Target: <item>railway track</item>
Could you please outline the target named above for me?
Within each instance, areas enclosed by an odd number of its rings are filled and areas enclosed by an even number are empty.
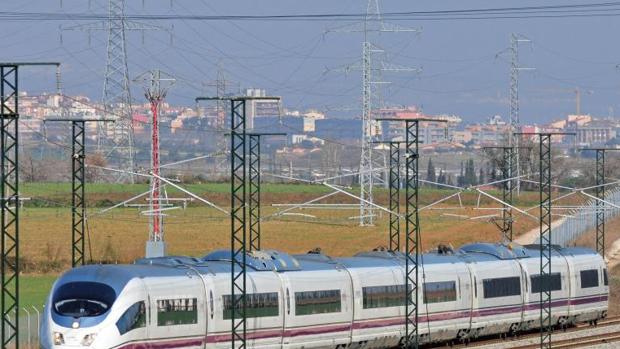
[[[495,338],[483,338],[473,342],[460,344],[451,346],[451,348],[473,348],[490,346],[496,344],[507,344],[514,341],[515,346],[510,348],[520,349],[531,348],[539,348],[540,344],[532,344],[518,345],[519,342],[539,337],[540,333],[539,331],[533,331],[528,333],[519,335],[518,337]],[[616,325],[620,325],[620,316],[610,317],[599,321],[596,327],[586,324],[580,324],[574,327],[569,328],[565,330],[557,330],[554,332],[555,336],[582,331],[586,331],[589,329],[611,326]],[[600,340],[595,344],[605,343],[603,337],[606,335],[610,335],[609,342],[616,342],[620,341],[620,333],[613,332],[608,334],[602,334],[594,336],[590,336],[582,337],[583,339],[591,337],[592,341]],[[553,341],[553,348],[564,348],[576,348],[583,347],[584,344],[580,342],[581,338],[576,346],[567,346],[569,343],[560,344],[565,341],[573,343],[577,343],[577,339],[563,340],[559,339]],[[618,339],[612,338],[614,334],[618,335]],[[594,344],[586,344],[590,346]],[[436,348],[440,346],[432,346]]]
[[[620,331],[613,331],[615,332],[592,335],[576,338],[564,339],[556,340],[552,342],[552,348],[563,349],[578,348],[582,348],[597,345],[611,343],[620,342]],[[514,347],[510,349],[531,349],[540,348],[540,343]]]

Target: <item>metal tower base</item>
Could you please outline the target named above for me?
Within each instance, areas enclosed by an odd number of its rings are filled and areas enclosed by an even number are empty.
[[[166,255],[166,243],[163,241],[147,241],[146,244],[146,255],[145,253],[146,258],[151,258],[162,257]]]

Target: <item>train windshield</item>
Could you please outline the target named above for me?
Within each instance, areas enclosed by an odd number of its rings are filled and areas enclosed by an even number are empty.
[[[105,284],[94,282],[72,282],[60,286],[55,292],[53,300],[53,308],[56,313],[63,316],[70,316],[75,318],[99,316],[107,312],[115,300],[116,294],[114,290],[109,286]]]

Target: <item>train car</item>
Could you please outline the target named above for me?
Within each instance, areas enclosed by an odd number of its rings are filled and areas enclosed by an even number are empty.
[[[231,348],[231,318],[236,302],[231,298],[230,251],[216,251],[201,258],[183,257],[168,257],[139,260],[130,265],[90,265],[70,270],[56,281],[47,300],[40,335],[42,348],[124,348],[201,348],[206,349]],[[334,258],[318,253],[295,255],[269,250],[247,254],[246,338],[248,347],[260,349],[343,348],[391,348],[403,343],[405,333],[405,255],[390,251],[372,251],[345,258]],[[606,316],[609,292],[605,262],[598,254],[586,248],[553,248],[551,277],[547,282],[539,276],[539,247],[482,243],[464,245],[458,250],[443,248],[419,256],[418,328],[420,343],[466,341],[485,335],[512,333],[539,327],[540,288],[547,283],[552,287],[553,325],[564,326],[582,322],[594,322]]]

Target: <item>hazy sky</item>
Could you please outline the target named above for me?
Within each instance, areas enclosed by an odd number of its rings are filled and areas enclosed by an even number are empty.
[[[511,32],[520,33],[531,39],[533,43],[521,45],[521,65],[535,67],[535,71],[521,73],[521,117],[526,123],[560,117],[575,110],[575,87],[582,88],[582,111],[601,116],[620,113],[620,71],[616,66],[620,61],[620,49],[615,34],[619,32],[620,16],[590,18],[417,21],[397,21],[398,25],[423,29],[420,35],[405,33],[382,34],[378,41],[392,64],[423,68],[421,74],[401,73],[385,73],[385,100],[388,105],[421,105],[427,113],[459,114],[467,121],[478,121],[495,114],[506,116],[508,112],[509,56],[495,56],[508,47]],[[205,22],[176,20],[153,23],[167,27],[174,26],[174,43],[170,46],[168,33],[162,32],[146,33],[144,45],[140,33],[129,33],[128,38],[129,71],[132,78],[149,69],[158,68],[181,78],[169,96],[170,102],[191,105],[195,96],[206,94],[202,83],[215,79],[218,62],[223,66],[229,79],[240,82],[242,87],[264,87],[270,94],[283,96],[285,105],[291,108],[330,107],[332,115],[344,114],[337,109],[360,106],[361,72],[353,70],[346,74],[336,69],[359,63],[363,39],[360,33],[325,32],[345,24],[334,21],[307,21],[269,22],[265,21]],[[101,99],[107,35],[103,32],[92,32],[90,46],[87,32],[64,32],[61,45],[59,25],[69,26],[86,22],[1,22],[0,60],[57,60],[63,62],[63,78],[66,94],[84,93],[96,99]],[[366,0],[315,0],[311,1],[283,0],[242,1],[238,0],[175,0],[171,9],[169,0],[146,0],[144,9],[140,0],[128,0],[126,13],[232,15],[242,14],[361,13],[366,11]],[[540,5],[540,1],[385,0],[381,2],[382,10],[387,12]],[[0,0],[4,11],[56,12],[105,14],[107,0],[93,0],[89,11],[86,0],[64,0],[62,9],[59,1],[45,0],[16,1]],[[53,87],[54,72],[37,69],[22,73],[22,88],[37,92]],[[587,1],[545,1],[545,4],[578,4]],[[134,99],[143,98],[137,86],[133,91]]]

